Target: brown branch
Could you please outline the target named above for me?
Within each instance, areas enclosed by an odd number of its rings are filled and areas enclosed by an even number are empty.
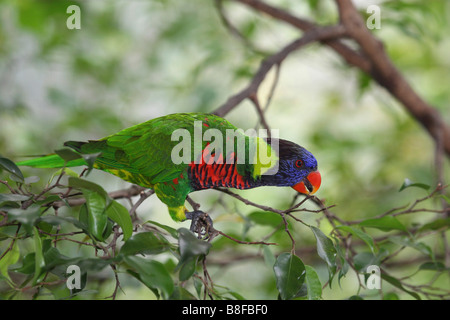
[[[227,17],[224,10],[223,5],[223,1],[225,0],[214,0],[217,11],[222,23],[229,33],[237,38],[241,41],[242,41],[244,45],[246,48],[250,48],[253,52],[263,55],[267,55],[268,54],[262,51],[264,50],[259,49],[246,38],[230,21]]]
[[[19,193],[15,190],[9,185],[8,181],[6,181],[0,180],[0,183],[5,185],[10,191],[12,194],[16,194]]]
[[[259,102],[259,100],[256,94],[254,94],[249,97],[249,98],[252,102],[254,105],[259,117],[260,121],[261,124],[264,129],[267,130],[267,137],[271,139],[271,135],[270,128],[265,117],[264,112]]]
[[[254,241],[248,242],[250,241],[245,241],[239,240],[228,235],[220,231],[218,231],[219,234],[235,242],[240,244],[257,245],[277,245],[277,243],[273,243],[261,241]]]
[[[135,218],[136,220],[136,211],[139,206],[149,197],[155,193],[152,189],[150,189],[146,191],[144,191],[145,189],[139,192],[140,197],[137,202],[133,205],[129,212],[131,217]],[[126,195],[127,196],[123,197],[122,194],[115,194],[116,198],[112,197],[113,199],[124,198],[131,198],[134,194],[132,189],[131,193]],[[135,187],[136,189],[140,189],[136,186]]]
[[[288,216],[292,218],[296,221],[301,223],[307,226],[310,226],[304,222],[300,219],[296,217],[291,214],[293,212],[297,212],[301,211],[306,212],[312,212],[317,213],[326,211],[333,206],[329,207],[324,206],[318,210],[312,210],[304,208],[300,209],[297,209],[309,199],[318,199],[313,196],[307,196],[302,200],[298,203],[285,210],[276,209],[274,208],[256,203],[244,198],[228,189],[222,188],[214,188],[239,200],[245,204],[258,208],[265,211],[272,212],[279,214],[283,220],[284,230],[291,240],[292,245],[290,250],[295,253],[295,240],[288,228],[288,222],[286,216]],[[235,241],[240,243],[253,244],[264,244],[268,245],[275,243],[256,242],[250,243],[244,242],[240,242],[227,236],[229,238]],[[223,234],[219,231],[223,235]]]
[[[306,212],[315,213],[324,212],[336,205],[332,205],[327,207],[315,196],[305,196],[304,199],[285,210],[282,210],[263,205],[253,202],[237,194],[226,188],[222,188],[218,187],[213,190],[218,190],[235,198],[247,205],[255,207],[268,212],[272,212],[276,213],[280,215],[285,215],[285,214],[289,215],[293,212]],[[307,201],[307,200],[311,200],[316,203],[321,203],[320,209],[316,210],[310,209],[305,208],[297,209]],[[301,222],[298,218],[297,220]]]
[[[200,204],[194,201],[191,197],[187,196],[186,200],[188,201],[188,202],[192,207],[194,211],[195,211],[199,210],[200,206]]]
[[[238,93],[232,96],[221,106],[213,113],[219,116],[224,116],[232,110],[236,106],[244,100],[257,94],[259,87],[272,67],[276,65],[280,65],[289,54],[313,42],[329,39],[343,37],[345,34],[343,27],[339,25],[335,26],[311,29],[300,38],[292,42],[283,48],[277,53],[262,61],[258,70],[249,85]]]
[[[258,0],[231,0],[248,6],[258,11],[268,15],[276,19],[289,24],[303,31],[308,31],[320,27],[320,26],[306,19],[297,17],[286,11],[270,5]],[[363,54],[351,48],[338,39],[321,39],[320,42],[328,46],[337,52],[349,64],[355,66],[364,71],[368,72],[370,68],[370,63]]]
[[[350,65],[356,66],[362,71],[368,74],[383,87],[387,89],[390,94],[402,104],[405,108],[429,133],[437,145],[437,153],[441,150],[445,150],[446,155],[450,155],[450,129],[443,120],[439,111],[430,105],[413,89],[405,78],[393,64],[384,49],[382,42],[375,37],[367,28],[362,17],[350,0],[336,0],[340,15],[340,20],[353,40],[357,42],[360,47],[361,51],[353,49],[338,39],[321,39],[320,42],[330,47],[335,51]],[[289,24],[305,32],[318,27],[315,23],[305,19],[297,17],[286,11],[257,0],[230,0],[240,3],[260,12],[267,14],[273,18]]]
[[[341,22],[344,26],[350,37],[358,43],[365,55],[371,61],[371,66],[368,73],[381,85],[387,89],[398,101],[402,103],[407,110],[429,133],[438,145],[442,143],[446,153],[450,156],[450,128],[446,125],[438,111],[423,100],[415,90],[410,85],[405,78],[394,65],[388,56],[381,41],[374,36],[367,28],[363,19],[353,4],[351,0],[336,0],[339,12]]]
[[[387,216],[393,216],[393,217],[401,215],[414,213],[421,212],[430,212],[435,213],[444,214],[449,212],[449,208],[445,207],[444,209],[415,208],[420,204],[427,200],[433,198],[442,191],[446,189],[449,186],[443,186],[439,184],[432,192],[426,196],[422,198],[417,199],[411,204],[393,208],[383,213],[373,217],[370,219],[378,219]],[[350,225],[359,224],[366,219],[362,219],[347,221],[339,220],[336,216],[332,216],[332,218],[337,220],[342,224]]]
[[[144,191],[148,189],[135,185],[133,185],[129,187],[129,188],[111,192],[107,194],[113,199],[117,199],[130,198],[139,195]],[[78,206],[83,204],[87,202],[85,198],[73,198],[71,199],[66,199],[68,205],[72,207],[74,206]],[[66,202],[62,201],[57,201],[51,204],[54,208],[58,208],[62,207],[66,205]],[[149,193],[146,198],[152,194],[153,193]]]

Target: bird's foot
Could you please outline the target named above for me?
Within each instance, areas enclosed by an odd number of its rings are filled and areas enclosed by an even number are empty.
[[[217,230],[213,228],[213,222],[210,216],[206,213],[197,209],[196,211],[188,212],[185,213],[187,219],[191,220],[191,224],[190,229],[193,232],[198,234],[199,239],[203,238],[204,239],[210,241],[219,234]]]

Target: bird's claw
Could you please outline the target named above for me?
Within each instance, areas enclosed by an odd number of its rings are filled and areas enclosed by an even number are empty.
[[[218,231],[213,228],[213,222],[210,216],[206,213],[199,210],[190,212],[186,212],[186,218],[191,220],[191,224],[190,229],[193,233],[197,233],[199,239],[203,238],[204,239],[210,241],[218,235]]]

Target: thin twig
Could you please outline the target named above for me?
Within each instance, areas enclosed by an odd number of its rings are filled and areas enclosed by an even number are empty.
[[[236,239],[218,230],[217,231],[218,233],[223,236],[231,240],[240,244],[257,245],[277,245],[277,243],[273,243],[261,241],[244,241]]]
[[[293,52],[313,42],[320,41],[326,39],[336,39],[345,36],[345,31],[343,27],[339,25],[335,25],[335,26],[315,28],[308,31],[300,38],[292,42],[273,55],[261,62],[260,66],[249,85],[238,93],[230,97],[224,104],[214,111],[214,114],[220,116],[224,116],[245,99],[249,98],[253,95],[257,94],[259,87],[273,66],[278,66]]]

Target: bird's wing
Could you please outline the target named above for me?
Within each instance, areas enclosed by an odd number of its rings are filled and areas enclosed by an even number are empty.
[[[208,124],[203,127],[204,130],[211,127],[228,128],[235,128],[225,120],[216,116],[197,113],[190,113],[180,114],[178,113],[150,120],[123,130],[117,133],[97,141],[92,141],[87,145],[83,146],[83,151],[98,152],[103,152],[97,161],[101,169],[109,171],[116,174],[109,169],[118,170],[125,170],[132,174],[138,174],[143,176],[152,184],[161,182],[170,181],[176,178],[187,168],[187,164],[183,163],[179,164],[175,163],[172,158],[172,149],[181,142],[176,139],[172,142],[172,133],[178,129],[183,129],[190,133],[191,141],[191,160],[195,156],[193,153],[194,121],[200,121]],[[202,150],[205,144],[202,140]]]

